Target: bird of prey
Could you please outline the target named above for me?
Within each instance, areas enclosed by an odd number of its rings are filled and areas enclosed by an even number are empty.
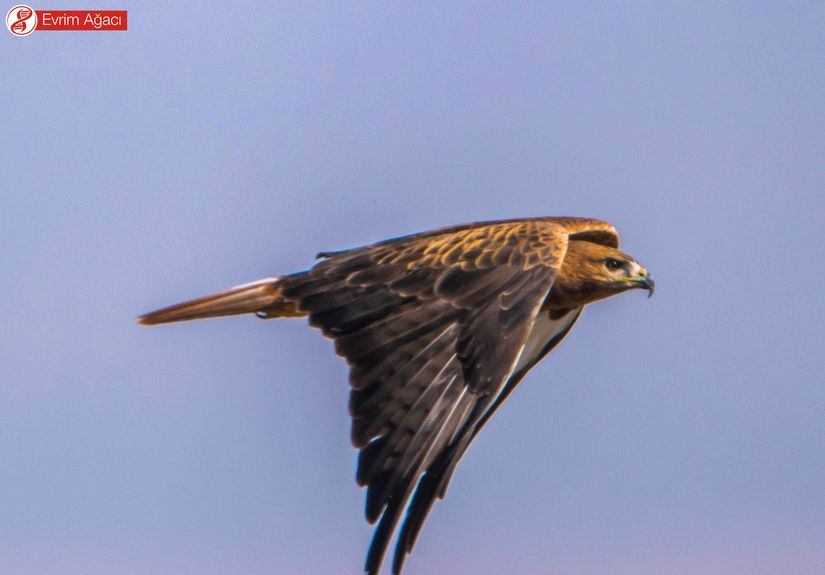
[[[480,430],[527,373],[565,337],[588,303],[636,288],[653,293],[655,284],[648,272],[630,256],[619,250],[619,235],[611,224],[590,218],[546,217],[486,222],[462,225],[391,239],[363,247],[319,254],[320,262],[307,271],[260,280],[143,315],[138,320],[146,325],[248,313],[264,319],[308,316],[309,322],[334,341],[336,352],[349,362],[351,443],[360,450],[356,476],[359,486],[367,486],[366,519],[377,524],[365,563],[365,574],[377,575],[392,536],[405,512],[396,543],[392,572],[398,575],[436,498],[443,498],[457,463]]]

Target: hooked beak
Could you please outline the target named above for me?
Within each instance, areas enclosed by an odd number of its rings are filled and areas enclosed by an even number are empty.
[[[642,268],[639,275],[631,280],[634,284],[634,286],[648,291],[648,298],[652,297],[655,290],[655,282],[650,274],[643,268]]]

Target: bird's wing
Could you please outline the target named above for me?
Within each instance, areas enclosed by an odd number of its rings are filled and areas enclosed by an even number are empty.
[[[603,234],[609,240],[612,227],[600,221],[588,228],[583,219],[547,219],[467,225],[401,238],[343,252],[322,254],[326,259],[309,271],[282,279],[282,294],[296,302],[299,310],[309,312],[310,322],[336,341],[336,351],[350,363],[352,442],[360,451],[356,480],[368,487],[366,516],[371,523],[380,518],[367,559],[366,572],[377,574],[391,536],[408,501],[423,475],[447,465],[450,471],[474,435],[475,426],[495,402],[514,370],[536,317],[558,273],[570,235]],[[396,573],[413,543],[400,540],[396,553]],[[413,537],[419,529],[426,513],[415,522]],[[437,492],[425,502],[428,511]]]
[[[561,217],[559,218],[548,218],[564,228],[567,232],[571,239],[586,241],[604,245],[618,249],[620,241],[618,233],[614,226],[606,222],[594,219],[573,217]]]

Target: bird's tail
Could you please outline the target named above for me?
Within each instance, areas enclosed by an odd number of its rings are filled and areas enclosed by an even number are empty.
[[[295,317],[306,316],[306,313],[298,310],[296,302],[283,296],[280,284],[280,278],[272,277],[237,286],[219,293],[191,300],[145,314],[137,318],[140,324],[149,325],[250,313],[255,313],[261,318]]]

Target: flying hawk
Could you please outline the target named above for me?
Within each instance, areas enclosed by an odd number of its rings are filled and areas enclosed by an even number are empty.
[[[401,237],[358,248],[318,254],[321,261],[307,271],[264,279],[143,315],[138,320],[146,325],[247,313],[266,319],[309,316],[309,323],[334,340],[336,352],[348,361],[353,445],[360,450],[356,475],[358,484],[367,487],[366,516],[370,523],[378,522],[366,559],[365,573],[376,575],[401,515],[407,509],[397,541],[392,570],[398,575],[436,498],[443,498],[454,469],[472,440],[525,375],[567,335],[586,304],[638,287],[652,294],[656,285],[647,271],[620,249],[616,228],[603,221],[582,218],[550,217],[474,223]]]

